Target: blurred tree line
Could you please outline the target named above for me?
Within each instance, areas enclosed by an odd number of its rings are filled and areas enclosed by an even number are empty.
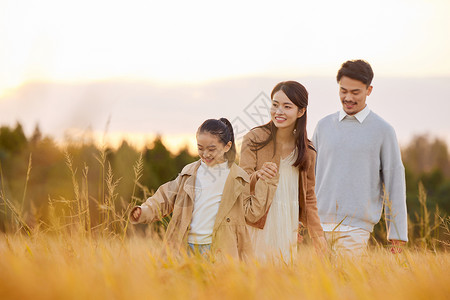
[[[51,199],[56,203],[73,200],[76,196],[73,179],[88,186],[83,187],[89,194],[90,217],[94,226],[100,222],[101,214],[99,207],[105,197],[105,178],[110,165],[117,184],[115,188],[115,205],[118,210],[123,209],[134,199],[143,199],[154,191],[162,184],[175,178],[185,165],[198,159],[187,151],[187,147],[175,155],[165,147],[159,136],[152,143],[140,151],[131,146],[125,140],[118,149],[109,148],[99,149],[93,141],[71,142],[63,149],[56,144],[52,138],[43,136],[38,125],[29,139],[25,136],[21,124],[17,124],[14,129],[4,126],[0,128],[0,231],[8,230],[8,224],[15,221],[12,210],[7,204],[5,199],[8,199],[21,214],[29,225],[33,226],[41,222],[48,223],[49,205]],[[141,156],[141,171],[139,182],[140,189],[135,187],[136,176],[134,168]],[[69,157],[75,174],[71,174],[68,164]]]
[[[443,141],[437,138],[431,138],[426,135],[418,135],[410,143],[402,152],[402,157],[405,166],[407,189],[408,209],[413,213],[418,211],[419,202],[418,201],[418,182],[422,182],[427,193],[427,202],[431,210],[437,207],[448,214],[450,211],[450,162],[447,144]]]
[[[73,199],[77,195],[74,182],[80,182],[86,191],[90,208],[89,212],[93,227],[101,221],[101,213],[98,208],[105,196],[105,178],[110,167],[116,183],[114,203],[118,210],[123,209],[136,199],[142,201],[162,184],[175,178],[185,165],[198,159],[196,155],[192,156],[186,148],[174,155],[164,145],[159,137],[141,151],[139,151],[124,141],[118,149],[99,149],[93,141],[71,142],[63,149],[57,145],[52,138],[43,136],[37,125],[31,137],[26,137],[20,124],[12,128],[4,126],[0,128],[0,231],[8,231],[8,224],[14,221],[13,212],[6,199],[23,215],[26,222],[31,226],[48,223],[49,203]],[[413,138],[409,144],[401,150],[406,173],[408,214],[412,225],[424,222],[424,204],[431,218],[436,211],[442,218],[450,214],[450,160],[447,144],[442,140],[424,135],[420,135]],[[375,235],[376,240],[385,238],[383,223],[376,225]],[[419,196],[419,183],[423,183],[426,194],[426,204]],[[134,166],[140,161],[141,172],[137,180]],[[419,229],[410,224],[411,234],[419,234]],[[68,167],[68,159],[72,162],[73,174]],[[139,189],[135,189],[138,180]]]

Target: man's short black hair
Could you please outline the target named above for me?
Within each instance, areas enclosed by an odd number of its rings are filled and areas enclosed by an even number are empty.
[[[339,83],[342,77],[346,76],[352,79],[360,81],[368,87],[370,86],[374,75],[373,71],[369,63],[363,60],[357,59],[359,60],[349,60],[343,63],[337,74],[337,82]]]

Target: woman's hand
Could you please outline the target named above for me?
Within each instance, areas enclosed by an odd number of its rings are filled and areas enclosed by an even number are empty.
[[[136,207],[132,213],[132,216],[136,222],[138,221],[142,211],[140,207]]]
[[[277,167],[276,163],[270,162],[265,162],[262,166],[260,170],[256,171],[256,175],[258,179],[264,179],[262,180],[270,179],[276,176],[278,171],[278,167]]]

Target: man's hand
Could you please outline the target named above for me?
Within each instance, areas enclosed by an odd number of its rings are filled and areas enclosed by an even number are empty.
[[[390,251],[394,254],[398,254],[402,252],[402,248],[406,243],[405,241],[397,240],[390,240],[391,246]]]

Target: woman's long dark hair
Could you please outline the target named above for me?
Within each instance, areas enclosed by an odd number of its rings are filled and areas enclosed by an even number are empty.
[[[234,139],[234,133],[232,125],[226,118],[221,118],[219,119],[209,119],[203,122],[201,126],[198,129],[197,133],[207,132],[215,136],[217,136],[220,141],[225,145],[230,141],[233,143],[229,151],[224,154],[225,160],[226,158],[230,167],[236,158],[236,149]]]
[[[293,165],[303,170],[306,168],[306,152],[309,145],[309,141],[307,137],[307,129],[306,131],[307,117],[308,93],[305,87],[301,84],[295,81],[285,81],[277,84],[273,89],[271,93],[271,100],[278,91],[283,91],[288,98],[300,109],[305,109],[303,116],[297,119],[294,129],[295,141],[296,144],[297,158]],[[274,148],[274,153],[275,155],[276,143],[276,138],[277,128],[271,119],[270,123],[263,125],[255,128],[261,128],[266,130],[270,133],[267,139],[260,142],[252,141],[251,149],[254,151],[258,151],[267,145],[273,140]]]

